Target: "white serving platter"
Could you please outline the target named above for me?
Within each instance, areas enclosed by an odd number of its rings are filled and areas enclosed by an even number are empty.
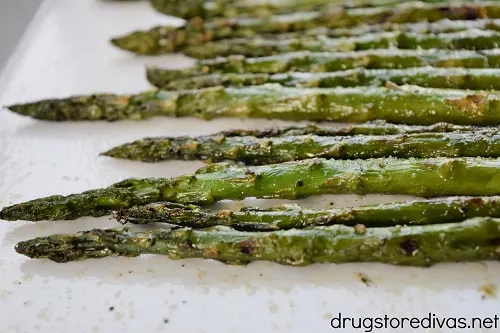
[[[0,333],[20,332],[81,333],[94,332],[188,332],[192,333],[283,332],[331,332],[330,320],[341,312],[344,317],[422,317],[432,313],[439,317],[485,317],[499,314],[500,299],[485,294],[482,287],[500,285],[500,264],[496,262],[461,264],[441,264],[427,269],[371,264],[317,265],[295,268],[268,263],[254,263],[244,267],[227,266],[214,261],[192,260],[173,261],[161,256],[145,256],[138,258],[110,258],[63,264],[42,260],[30,260],[15,253],[13,247],[17,241],[53,233],[67,233],[99,227],[117,226],[107,217],[69,221],[32,223],[0,221]],[[156,14],[146,2],[112,3],[95,0],[46,0],[0,80],[0,105],[46,98],[98,92],[128,93],[149,89],[143,73],[146,63],[173,67],[189,65],[193,61],[180,55],[160,57],[137,57],[113,48],[108,42],[109,38],[138,28],[147,28],[156,24],[177,24],[183,21]],[[142,122],[90,123],[49,123],[21,117],[2,109],[0,113],[0,207],[52,194],[69,194],[107,185],[124,178],[153,176],[170,177],[192,172],[203,164],[196,162],[174,162],[151,164],[115,160],[97,156],[100,152],[117,144],[146,136],[203,134],[231,128],[260,128],[284,123],[264,120],[221,119],[208,122],[191,119],[154,119]],[[403,198],[396,196],[331,196],[304,200],[303,205],[323,207],[340,206],[391,201]],[[359,280],[358,272],[372,279],[368,286]],[[410,330],[407,325],[398,332],[418,332],[423,330]],[[485,332],[484,328],[459,331]],[[424,332],[449,332],[445,329],[430,330]],[[268,204],[262,201],[248,201],[253,204]],[[356,332],[348,328],[343,332]]]

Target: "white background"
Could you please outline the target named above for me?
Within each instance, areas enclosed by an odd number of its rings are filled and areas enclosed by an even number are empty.
[[[430,311],[439,316],[491,316],[500,312],[500,300],[496,297],[485,297],[480,288],[486,284],[498,285],[500,281],[500,266],[497,262],[437,265],[429,269],[398,267],[376,264],[315,265],[301,268],[285,267],[269,263],[255,263],[245,267],[226,266],[217,262],[197,260],[173,261],[161,256],[144,256],[140,258],[111,258],[63,264],[42,260],[30,260],[15,253],[13,247],[16,242],[33,237],[116,225],[105,216],[99,219],[85,218],[74,221],[29,223],[0,221],[0,332],[73,332],[188,332],[192,333],[211,332],[330,332],[329,319],[340,312],[345,316],[424,316]],[[153,58],[140,58],[113,48],[108,42],[110,37],[141,27],[146,28],[157,23],[181,22],[154,13],[146,3],[103,3],[96,0],[49,0],[44,4],[1,79],[0,86],[0,105],[43,98],[100,92],[126,93],[149,89],[144,77],[144,64],[156,64],[168,67],[187,65],[192,61],[179,55]],[[98,153],[115,145],[145,136],[201,134],[229,128],[257,128],[280,123],[262,120],[221,119],[207,122],[190,119],[156,119],[140,122],[94,123],[51,123],[22,118],[3,109],[0,113],[0,207],[51,194],[67,194],[104,186],[123,178],[155,176],[170,177],[191,172],[202,164],[197,162],[175,162],[148,164],[99,157]],[[366,197],[342,196],[323,199],[311,198],[304,204],[319,206],[356,204],[389,201],[397,197],[370,196]],[[360,272],[369,277],[373,282],[367,287],[355,276]]]

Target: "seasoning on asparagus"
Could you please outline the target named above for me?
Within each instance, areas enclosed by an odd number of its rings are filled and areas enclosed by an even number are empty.
[[[154,68],[148,68],[147,73],[148,80],[158,86],[164,86],[172,81],[202,75],[220,73],[261,73],[268,74],[294,71],[301,72],[331,72],[357,68],[380,69],[396,69],[429,66],[447,68],[453,67],[474,68],[500,68],[500,50],[469,51],[465,50],[456,51],[444,50],[410,50],[388,49],[376,49],[354,52],[311,52],[307,51],[287,53],[271,56],[252,58],[239,55],[235,55],[225,58],[221,57],[214,59],[199,60],[197,64],[193,67],[177,70]]]
[[[500,195],[500,160],[495,159],[475,158],[398,159],[389,158],[365,160],[334,160],[316,159],[253,167],[240,167],[224,163],[210,165],[200,169],[194,174],[169,179],[162,178],[128,179],[114,184],[109,187],[66,196],[58,195],[34,200],[3,208],[0,212],[0,220],[68,220],[86,216],[102,216],[119,209],[156,202],[164,201],[188,204],[208,204],[227,199],[237,200],[249,197],[294,199],[313,195],[328,194],[366,194],[370,193],[391,194],[404,194],[428,197],[436,197],[450,195]]]
[[[384,121],[371,121],[366,123],[335,126],[312,124],[301,126],[274,127],[261,130],[253,130],[237,129],[218,132],[207,137],[234,137],[251,136],[259,138],[266,138],[282,136],[303,135],[333,136],[370,135],[412,134],[417,133],[454,132],[478,132],[490,129],[486,127],[470,126],[464,126],[445,123],[437,123],[425,126],[413,125],[399,125],[388,123]]]
[[[210,163],[230,160],[242,162],[247,165],[260,165],[278,163],[316,158],[347,159],[364,159],[386,157],[408,158],[451,157],[500,157],[500,135],[498,131],[481,133],[429,133],[375,136],[348,136],[340,137],[308,135],[261,138],[246,136],[241,137],[209,136],[194,138],[187,137],[173,138],[146,138],[115,147],[102,154],[110,157],[148,162],[156,162],[168,160],[202,160]]]
[[[195,258],[213,259],[230,264],[244,264],[258,260],[272,261],[283,265],[302,266],[318,262],[344,263],[349,262],[379,262],[400,265],[429,266],[438,262],[457,262],[483,260],[498,260],[500,256],[500,248],[498,244],[500,237],[500,219],[486,217],[471,219],[457,223],[402,227],[374,228],[362,226],[350,227],[340,225],[293,230],[266,232],[244,232],[225,227],[217,227],[201,230],[188,229],[160,230],[145,232],[134,232],[127,229],[99,229],[66,235],[53,235],[20,242],[15,247],[16,251],[31,258],[46,258],[61,263],[71,261],[112,256],[124,256],[133,257],[143,254],[156,254],[167,255],[172,259]]]
[[[230,38],[247,38],[267,33],[282,33],[312,29],[320,27],[333,28],[356,26],[360,24],[417,22],[424,21],[436,21],[447,18],[456,20],[486,18],[500,18],[500,4],[493,2],[486,2],[482,3],[459,3],[455,4],[445,3],[423,4],[416,5],[412,3],[385,7],[346,9],[336,6],[322,10],[307,12],[302,12],[258,18],[241,17],[225,19],[217,19],[206,23],[200,18],[193,19],[183,26],[176,28],[161,26],[156,26],[146,31],[136,31],[120,37],[113,38],[111,42],[118,47],[139,54],[157,54],[168,53],[181,50],[188,45],[199,45],[211,41]]]
[[[459,222],[472,217],[500,217],[500,197],[449,197],[426,200],[418,200],[375,205],[329,209],[315,209],[303,208],[297,205],[283,205],[264,209],[245,207],[238,211],[223,210],[212,212],[195,205],[185,205],[166,202],[154,203],[121,210],[115,214],[115,218],[122,223],[146,224],[160,222],[183,227],[198,228],[206,228],[219,225],[231,227],[237,230],[246,231],[269,231],[341,224],[350,226],[363,225],[370,227],[387,227],[399,225],[422,225]]]
[[[365,24],[354,27],[330,29],[324,28],[319,28],[296,32],[277,34],[281,38],[292,38],[307,35],[324,35],[330,37],[343,37],[362,36],[367,34],[388,31],[394,31],[416,33],[430,33],[434,34],[455,32],[472,29],[489,30],[500,31],[500,20],[496,19],[480,19],[472,21],[470,20],[456,20],[444,19],[439,21],[431,22],[426,21],[415,23],[392,23],[370,24]]]
[[[309,36],[287,39],[281,39],[260,37],[231,39],[209,42],[202,45],[189,46],[182,51],[187,55],[199,59],[204,59],[222,56],[239,55],[254,57],[259,57],[302,50],[318,52],[323,51],[355,51],[382,48],[390,48],[397,47],[401,49],[423,49],[480,50],[497,48],[500,44],[500,32],[495,31],[471,29],[465,31],[437,34],[423,34],[392,32],[375,33],[357,37],[335,38],[330,38],[323,35]]]
[[[384,120],[395,123],[426,125],[442,122],[465,125],[500,125],[500,93],[496,92],[473,91],[427,88],[412,86],[365,87],[345,88],[293,88],[272,84],[240,88],[230,88],[216,87],[197,90],[174,92],[160,90],[134,95],[102,95],[80,96],[63,99],[54,99],[10,106],[11,111],[38,119],[57,121],[76,120],[100,120],[143,119],[155,116],[183,117],[192,116],[202,119],[211,119],[221,117],[266,118],[288,120],[331,121],[360,123],[372,120]]]
[[[446,68],[420,67],[422,68],[398,69],[375,69],[369,70],[361,68],[335,72],[316,73],[310,72],[291,72],[274,74],[256,73],[242,73],[210,74],[172,81],[164,85],[162,79],[158,82],[151,79],[150,84],[166,90],[175,90],[198,89],[217,86],[236,87],[277,83],[284,86],[295,87],[318,87],[322,88],[337,87],[376,86],[383,86],[389,81],[397,85],[409,84],[423,87],[483,90],[500,90],[500,69],[480,69]]]
[[[187,19],[197,17],[205,18],[224,17],[233,17],[242,15],[259,17],[279,13],[286,13],[316,8],[328,5],[344,6],[344,8],[357,7],[368,7],[395,4],[399,2],[404,2],[409,0],[349,0],[301,0],[259,1],[237,0],[239,1],[217,0],[206,1],[198,0],[179,1],[167,0],[149,0],[156,10],[162,13]],[[436,0],[425,0],[422,2],[432,2]]]

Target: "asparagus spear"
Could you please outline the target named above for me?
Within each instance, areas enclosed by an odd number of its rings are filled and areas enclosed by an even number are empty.
[[[382,86],[389,81],[397,85],[408,84],[417,85],[423,87],[468,89],[481,90],[500,90],[500,69],[479,69],[445,68],[421,67],[423,68],[395,69],[390,70],[384,69],[367,70],[362,68],[336,72],[315,73],[293,72],[273,74],[257,73],[242,73],[210,74],[172,81],[164,85],[162,79],[158,82],[154,80],[149,82],[153,85],[166,90],[173,90],[196,89],[219,86],[237,86],[259,85],[269,83],[278,83],[284,86],[297,87],[331,87]]]
[[[238,211],[221,210],[217,212],[211,212],[195,205],[187,205],[165,202],[156,203],[124,209],[115,214],[115,218],[122,223],[146,224],[156,222],[167,223],[183,227],[204,228],[220,225],[243,231],[270,231],[286,229],[334,225],[340,224],[349,226],[364,225],[370,227],[387,227],[399,225],[421,225],[458,222],[473,217],[500,217],[500,197],[449,197],[426,200],[418,200],[386,204],[330,209],[312,209],[302,208],[297,205],[283,205],[264,209],[245,207]]]
[[[414,126],[390,124],[384,121],[373,121],[360,124],[353,124],[334,127],[314,124],[310,124],[303,126],[274,127],[261,130],[247,130],[239,129],[227,131],[223,131],[207,136],[214,138],[222,136],[227,137],[233,137],[252,136],[258,138],[266,138],[283,136],[300,135],[335,136],[366,135],[380,135],[403,134],[423,133],[446,132],[475,132],[488,130],[490,128],[484,127],[455,125],[446,123],[438,123],[426,126],[412,125]]]
[[[229,88],[217,87],[198,90],[176,92],[160,91],[127,96],[109,95],[84,96],[47,100],[10,106],[10,110],[20,114],[40,119],[57,121],[74,120],[100,120],[141,119],[160,115],[174,117],[194,116],[203,119],[222,117],[270,118],[286,120],[334,121],[359,123],[371,120],[384,120],[394,123],[428,125],[440,122],[467,125],[500,125],[500,94],[496,92],[489,92],[426,88],[411,86],[366,87],[346,88],[292,88],[269,84],[261,86],[238,88]]]
[[[202,19],[196,18],[190,21],[183,26],[176,28],[161,26],[155,26],[149,30],[135,31],[126,35],[114,38],[110,41],[117,47],[139,54],[161,54],[181,50],[189,45],[199,45],[211,41],[229,38],[250,37],[266,33],[281,33],[306,30],[321,27],[331,28],[350,27],[362,24],[419,22],[424,21],[436,21],[447,18],[456,20],[486,18],[500,18],[500,4],[493,2],[467,4],[463,3],[436,3],[432,4],[418,3],[400,4],[388,7],[345,9],[335,6],[321,10],[308,12],[299,12],[262,18],[254,18],[242,17],[226,19],[219,19],[205,23]]]
[[[458,51],[440,50],[408,50],[379,49],[354,52],[313,52],[303,51],[256,58],[249,58],[239,55],[235,55],[225,58],[221,57],[214,59],[199,60],[196,66],[179,70],[172,70],[149,67],[147,73],[148,80],[159,86],[166,86],[170,81],[197,76],[218,73],[262,73],[269,74],[293,71],[304,72],[330,72],[356,68],[382,69],[386,68],[391,69],[432,66],[446,68],[453,67],[476,68],[500,68],[500,53],[498,49],[494,50],[472,51],[462,50]]]
[[[362,36],[342,38],[330,38],[323,35],[286,39],[266,38],[261,37],[232,39],[210,42],[200,45],[189,46],[182,51],[187,55],[199,59],[213,58],[218,56],[241,55],[252,57],[258,57],[303,50],[316,52],[323,51],[351,51],[397,47],[401,49],[459,49],[480,50],[497,48],[500,43],[500,32],[471,29],[469,30],[450,33],[430,34],[391,32],[375,33]]]
[[[149,0],[155,9],[162,13],[180,17],[187,19],[197,17],[208,18],[221,17],[233,17],[241,15],[256,16],[266,16],[270,14],[283,13],[287,13],[302,10],[307,10],[327,5],[332,5],[343,6],[344,8],[357,7],[368,7],[386,5],[392,5],[403,2],[407,2],[408,0],[331,0],[271,0],[257,1],[239,0],[235,1],[227,0],[213,0],[209,1],[195,0],[184,1],[160,0]],[[434,0],[425,0],[421,2],[439,2]]]
[[[157,254],[168,255],[171,259],[194,258],[214,259],[231,264],[243,264],[258,260],[272,261],[285,265],[302,266],[318,262],[344,263],[349,262],[378,262],[402,265],[429,266],[438,262],[472,261],[477,260],[496,260],[500,257],[498,241],[500,237],[500,220],[493,218],[475,218],[458,223],[403,227],[379,228],[351,227],[339,225],[304,229],[256,233],[237,231],[227,227],[218,227],[202,230],[183,229],[154,231],[137,233],[126,229],[93,230],[70,235],[55,235],[19,242],[14,250],[31,258],[47,258],[60,263],[71,261],[112,256],[127,256],[132,257],[144,254]]]
[[[168,160],[202,160],[210,163],[228,160],[239,161],[249,165],[260,165],[308,159],[317,157],[339,159],[364,159],[384,157],[410,158],[445,157],[500,157],[500,134],[496,131],[482,134],[474,133],[429,133],[377,136],[359,136],[335,137],[308,135],[267,138],[258,138],[250,136],[236,137],[213,136],[193,138],[148,138],[121,145],[102,154],[111,157],[149,162],[156,162]]]
[[[362,36],[367,34],[388,31],[394,31],[416,33],[430,33],[434,34],[455,32],[472,29],[489,30],[500,31],[500,20],[496,19],[480,19],[472,21],[470,20],[456,20],[444,19],[434,22],[400,23],[363,24],[355,27],[328,29],[329,28],[319,28],[296,32],[277,34],[279,35],[272,35],[281,38],[294,38],[306,35],[324,35],[330,37],[345,37]],[[267,36],[265,33],[263,36]]]
[[[334,160],[316,159],[253,167],[239,167],[229,164],[213,164],[200,169],[195,174],[168,179],[162,178],[128,179],[105,188],[92,190],[67,196],[54,196],[38,199],[4,208],[0,213],[0,220],[69,220],[84,216],[101,216],[122,208],[162,201],[197,204],[207,204],[226,199],[238,200],[248,197],[290,199],[322,194],[370,193],[393,194],[404,194],[431,197],[450,195],[500,195],[500,160],[494,159],[475,158],[389,159],[353,160]]]

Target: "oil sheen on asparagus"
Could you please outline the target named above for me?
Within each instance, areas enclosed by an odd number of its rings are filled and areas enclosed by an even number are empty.
[[[217,87],[176,92],[166,91],[153,91],[135,95],[97,95],[72,97],[65,99],[53,99],[9,106],[11,111],[35,118],[54,121],[81,120],[103,120],[112,121],[126,119],[138,120],[158,116],[181,117],[193,116],[202,119],[210,119],[222,117],[263,118],[288,120],[331,121],[360,123],[372,120],[383,120],[394,123],[429,125],[439,122],[467,125],[500,125],[500,93],[494,92],[425,88],[410,86],[366,87],[342,88],[293,88],[272,84],[259,86],[239,88]]]
[[[444,19],[433,22],[429,22],[425,21],[416,23],[392,23],[370,24],[365,24],[353,27],[339,28],[332,29],[324,28],[319,28],[293,32],[276,34],[263,34],[260,36],[275,36],[279,38],[295,38],[300,36],[323,35],[330,37],[348,37],[361,36],[373,33],[392,31],[406,32],[423,34],[428,33],[432,34],[456,32],[472,29],[489,30],[500,31],[500,19],[494,19],[462,20],[456,20]]]
[[[210,165],[200,169],[195,174],[172,178],[164,178],[128,179],[114,184],[109,187],[66,196],[57,195],[30,201],[3,208],[0,212],[0,220],[27,220],[31,221],[75,219],[84,216],[100,216],[108,214],[115,210],[150,203],[164,201],[186,204],[209,204],[226,199],[240,200],[248,197],[293,199],[322,194],[366,194],[370,193],[389,194],[404,194],[429,197],[435,197],[451,195],[500,195],[500,160],[484,158],[456,158],[402,159],[387,158],[364,160],[337,160],[315,159],[252,167],[241,167],[224,163]]]
[[[399,125],[388,123],[384,121],[373,121],[357,124],[345,124],[334,126],[316,124],[312,124],[295,126],[273,127],[262,129],[253,130],[241,129],[234,129],[226,131],[222,131],[209,135],[203,136],[215,138],[220,136],[229,137],[235,137],[252,136],[258,138],[283,137],[283,136],[304,135],[331,136],[373,135],[384,135],[403,134],[426,133],[455,132],[469,132],[496,131],[496,128],[473,126],[465,126],[446,123],[438,123],[426,126],[412,125]]]
[[[458,51],[442,50],[411,50],[376,49],[356,52],[311,52],[307,51],[287,53],[271,56],[253,58],[237,55],[226,57],[220,57],[213,59],[199,60],[194,67],[177,70],[173,70],[150,67],[147,71],[148,80],[158,86],[164,86],[172,81],[210,74],[223,73],[260,73],[264,74],[283,73],[294,71],[299,72],[332,72],[358,68],[377,69],[400,69],[429,66],[443,68],[459,67],[468,68],[500,68],[500,49],[476,51],[462,50]]]
[[[397,47],[401,49],[439,49],[462,50],[481,50],[497,48],[500,44],[500,32],[485,30],[472,29],[453,33],[431,34],[424,34],[393,32],[374,33],[356,37],[336,38],[330,38],[323,35],[306,36],[278,39],[274,37],[262,37],[227,39],[210,42],[200,45],[189,46],[183,49],[183,53],[193,58],[204,59],[222,56],[241,55],[252,57],[259,57],[304,50],[318,52],[351,51],[374,49],[392,48]]]
[[[226,227],[217,227],[201,230],[188,229],[160,230],[139,233],[124,229],[95,230],[66,235],[53,235],[20,242],[15,247],[16,251],[31,258],[47,258],[60,263],[71,261],[112,256],[126,256],[133,257],[143,254],[157,254],[166,255],[173,259],[194,258],[214,259],[229,264],[244,264],[257,260],[272,261],[284,265],[301,266],[322,262],[338,263],[355,262],[378,262],[399,265],[428,266],[440,262],[457,262],[499,259],[500,219],[488,218],[472,218],[463,222],[456,223],[401,227],[375,228],[361,226],[353,227],[339,225],[323,227],[266,232],[249,232],[239,231]]]
[[[409,84],[423,87],[483,90],[500,90],[500,69],[479,69],[445,68],[421,67],[422,68],[399,69],[376,69],[368,70],[361,68],[335,72],[316,73],[306,72],[291,72],[274,74],[258,73],[241,73],[211,74],[176,80],[167,83],[151,80],[150,83],[157,87],[167,90],[179,90],[196,89],[219,86],[236,87],[277,83],[284,86],[297,87],[319,87],[324,88],[333,87],[378,86],[382,86],[389,81],[397,85]]]
[[[267,0],[259,1],[237,0],[211,0],[207,1],[201,0],[149,0],[155,9],[162,13],[187,19],[197,17],[205,18],[224,17],[233,17],[243,15],[256,17],[279,13],[286,13],[304,10],[319,8],[326,5],[332,5],[341,6],[345,8],[354,7],[366,7],[390,5],[410,1],[408,0],[323,0]],[[436,0],[424,0],[420,2],[440,2]]]
[[[425,200],[419,200],[353,207],[349,207],[330,209],[316,209],[302,208],[297,205],[283,205],[264,209],[245,207],[238,211],[224,210],[212,212],[195,205],[187,205],[165,202],[154,203],[120,210],[114,217],[121,223],[145,224],[159,222],[185,227],[196,228],[205,228],[219,225],[231,227],[237,230],[246,231],[269,231],[341,224],[350,226],[363,225],[370,227],[387,227],[401,225],[421,225],[459,222],[472,217],[500,217],[500,197],[450,197]]]
[[[500,134],[496,131],[482,133],[466,132],[405,134],[380,136],[325,136],[307,135],[261,138],[251,136],[235,137],[216,136],[168,138],[146,138],[112,148],[102,155],[118,158],[151,162],[156,162],[168,160],[202,160],[210,163],[230,160],[242,162],[248,165],[260,165],[308,159],[316,157],[338,159],[364,159],[386,157],[408,158],[413,157],[419,158],[436,157],[500,157]]]

